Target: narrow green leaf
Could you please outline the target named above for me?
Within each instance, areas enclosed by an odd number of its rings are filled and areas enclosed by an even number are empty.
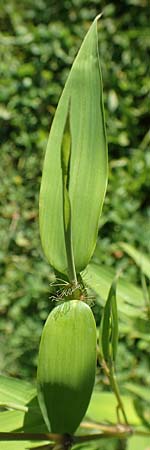
[[[143,273],[142,271],[141,273],[141,282],[143,293],[143,297],[145,301],[145,304],[147,308],[148,317],[149,317],[150,311],[150,286],[147,286],[146,278],[144,274]]]
[[[104,309],[103,315],[100,326],[99,343],[101,350],[102,348],[102,353],[105,360],[108,361],[110,356],[109,347],[109,343],[110,325],[110,307],[109,296]]]
[[[149,279],[150,277],[150,258],[145,253],[140,251],[136,249],[131,245],[127,243],[123,242],[122,241],[119,245],[122,249],[124,251],[134,260],[137,265],[141,270],[141,272],[145,274]]]
[[[112,309],[111,313],[112,311],[112,347],[113,361],[117,360],[116,359],[118,344],[118,333],[119,335],[118,326],[118,313],[117,309],[116,292],[116,278],[113,283],[111,289],[112,287],[113,293],[113,297],[111,303]]]
[[[100,346],[101,346],[104,358],[107,361],[115,361],[116,357],[118,341],[118,318],[117,314],[116,293],[116,278],[112,283],[112,284],[109,291],[107,300],[104,309],[103,314],[103,318],[101,322],[100,329],[100,339],[101,343]]]
[[[77,281],[76,278],[73,249],[72,240],[72,226],[71,209],[71,205],[69,195],[69,191],[70,169],[71,145],[70,122],[70,104],[64,132],[62,141],[61,152],[61,157],[62,179],[63,201],[63,215],[64,235],[66,251],[67,261],[67,271],[68,277],[70,281]]]
[[[97,235],[99,220],[106,189],[107,177],[107,149],[104,119],[102,92],[102,81],[99,61],[97,27],[98,16],[91,26],[84,40],[73,65],[58,105],[51,129],[45,157],[41,187],[40,198],[40,230],[42,243],[45,254],[51,265],[61,273],[68,275],[67,270],[67,257],[64,237],[63,214],[63,195],[62,178],[61,155],[62,143],[70,104],[70,133],[71,151],[69,171],[69,180],[68,193],[70,201],[72,218],[71,222],[72,228],[72,242],[76,272],[78,273],[87,266],[95,247]]]

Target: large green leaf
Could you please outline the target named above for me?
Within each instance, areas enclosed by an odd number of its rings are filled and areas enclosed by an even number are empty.
[[[64,239],[63,216],[62,174],[61,163],[61,148],[67,117],[69,111],[70,117],[70,129],[71,151],[69,177],[69,185],[68,190],[71,204],[72,222],[72,240],[76,272],[79,272],[87,266],[95,247],[97,235],[99,219],[106,189],[107,177],[107,150],[104,120],[102,92],[102,81],[99,61],[97,27],[97,17],[90,28],[84,40],[73,65],[58,105],[51,129],[44,164],[40,196],[40,230],[42,243],[44,251],[51,265],[60,272],[68,275],[66,252]]]

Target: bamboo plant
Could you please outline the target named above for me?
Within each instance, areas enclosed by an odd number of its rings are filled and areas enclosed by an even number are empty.
[[[96,366],[96,325],[90,308],[87,303],[81,272],[85,269],[93,253],[96,243],[99,220],[106,189],[107,179],[107,148],[104,117],[102,91],[102,82],[98,48],[97,25],[97,17],[85,38],[73,65],[58,105],[51,129],[46,152],[41,185],[39,214],[41,239],[46,256],[55,271],[59,272],[60,282],[65,276],[72,289],[71,294],[60,300],[65,303],[60,305],[50,313],[43,330],[39,353],[38,372],[38,396],[41,410],[49,431],[68,435],[75,432],[86,412],[94,385]]]
[[[40,413],[43,419],[44,432],[5,432],[0,432],[0,441],[29,441],[24,448],[31,446],[37,449],[69,449],[75,444],[79,444],[96,439],[109,438],[125,439],[134,433],[140,435],[141,431],[136,430],[130,425],[117,382],[115,363],[117,354],[118,332],[118,323],[116,293],[116,279],[112,282],[107,298],[100,327],[98,346],[95,320],[89,303],[85,281],[84,271],[87,267],[93,254],[96,243],[100,217],[106,191],[108,170],[107,157],[107,146],[104,115],[102,81],[99,54],[97,25],[98,26],[99,15],[92,24],[75,59],[60,99],[57,108],[50,132],[44,163],[40,194],[39,215],[41,242],[47,259],[59,280],[59,294],[55,296],[59,302],[49,315],[43,329],[39,351],[37,378],[37,394],[39,405],[35,404],[34,411]],[[83,420],[88,409],[90,415],[90,400],[94,388],[97,358],[107,377],[116,399],[116,424],[110,425],[95,421]],[[33,401],[36,394],[32,388],[24,385],[23,391],[25,395],[23,403],[19,402],[10,394],[10,401],[2,401],[0,407],[12,410],[25,416],[30,410],[27,404]],[[78,434],[77,430],[79,426],[84,429],[84,433]],[[19,429],[18,421],[14,429]],[[38,423],[35,418],[36,428]],[[7,383],[9,393],[9,381]]]

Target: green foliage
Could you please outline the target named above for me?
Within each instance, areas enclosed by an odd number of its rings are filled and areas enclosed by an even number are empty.
[[[0,432],[9,432],[13,431],[29,433],[36,433],[38,428],[38,432],[45,433],[46,429],[39,407],[36,394],[36,390],[31,383],[26,382],[0,376],[1,395],[9,406],[10,400],[18,406],[18,410],[12,409],[0,412]],[[116,400],[112,393],[95,391],[92,396],[90,404],[87,413],[86,420],[106,423],[108,419],[112,424],[116,424]],[[145,429],[142,425],[141,418],[139,413],[135,406],[134,399],[128,395],[123,395],[122,397],[124,405],[128,412],[128,416],[130,423],[138,429],[144,431]],[[34,441],[13,442],[3,441],[0,434],[0,445],[2,450],[16,450],[14,449],[23,450],[29,447],[31,448],[41,444],[40,441],[32,442]],[[97,447],[103,450],[107,448],[118,450],[120,447],[120,440],[116,439],[115,442],[107,439],[107,443],[103,440],[97,441]],[[138,437],[141,446],[141,450],[146,450],[145,444],[148,442],[148,437]],[[128,444],[130,449],[130,442],[131,442],[137,439],[137,435],[129,439]],[[94,441],[90,446],[90,441],[87,448],[96,449]],[[83,434],[84,428],[78,428],[78,435]],[[144,394],[140,389],[140,394],[143,398]],[[84,445],[80,446],[77,448],[84,448]],[[46,441],[41,443],[46,444]],[[20,409],[25,409],[24,411]]]
[[[122,385],[126,381],[135,379],[137,382],[148,386],[150,381],[150,372],[149,349],[150,344],[149,325],[149,312],[144,293],[142,289],[127,281],[125,277],[120,276],[117,283],[117,288],[116,295],[119,323],[119,342],[116,363],[118,378]],[[97,305],[104,307],[106,300],[107,300],[110,287],[115,276],[115,272],[112,268],[107,268],[91,262],[83,275],[84,282],[91,288],[96,296]]]
[[[87,265],[96,246],[99,219],[104,199],[107,181],[107,150],[103,106],[103,93],[98,48],[97,21],[96,17],[87,33],[72,67],[60,99],[58,105],[51,129],[46,152],[41,184],[39,212],[40,212],[40,229],[43,248],[48,260],[55,270],[68,276],[71,282],[75,278],[73,269],[69,274],[69,265],[71,254],[71,239],[73,251],[75,269],[78,275]],[[68,133],[70,138],[69,155],[68,152],[68,141],[65,149],[63,136],[66,132],[65,128],[69,121]],[[63,194],[64,208],[62,201],[62,186]]]
[[[41,410],[46,424],[49,431],[56,433],[74,433],[79,426],[85,414],[89,404],[95,381],[96,361],[96,329],[94,317],[89,306],[80,300],[73,300],[63,303],[55,308],[48,317],[43,329],[39,351],[37,376],[38,388],[38,398]]]

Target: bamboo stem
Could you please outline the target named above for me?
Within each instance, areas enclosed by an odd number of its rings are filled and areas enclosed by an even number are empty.
[[[102,357],[99,347],[97,349],[98,358],[100,363],[101,364],[105,374],[108,378],[113,391],[116,397],[117,401],[117,418],[120,423],[119,412],[119,410],[121,410],[125,423],[128,427],[128,422],[127,417],[125,412],[123,403],[121,398],[117,381],[114,369],[113,363],[111,361],[109,365],[109,367],[106,362]]]
[[[48,441],[59,441],[61,436],[62,435],[57,434],[45,433],[33,433],[15,432],[0,432],[0,441],[12,441],[21,441],[30,440]]]
[[[126,439],[132,435],[145,436],[150,436],[150,431],[141,430],[135,429],[128,425],[117,424],[113,426],[114,425],[106,425],[98,423],[83,422],[82,427],[86,428],[99,429],[99,432],[95,433],[88,434],[82,435],[65,435],[49,433],[34,433],[12,432],[0,432],[0,441],[24,441],[28,440],[33,441],[49,441],[41,446],[36,448],[35,450],[41,449],[40,447],[44,450],[52,447],[53,446],[55,450],[67,450],[71,448],[75,444],[82,443],[94,440],[104,439],[105,438]]]
[[[128,422],[127,417],[125,412],[123,403],[121,398],[117,381],[113,365],[110,367],[109,374],[110,383],[111,385],[117,400],[118,404],[118,410],[120,409],[121,411],[126,425],[128,425]]]

